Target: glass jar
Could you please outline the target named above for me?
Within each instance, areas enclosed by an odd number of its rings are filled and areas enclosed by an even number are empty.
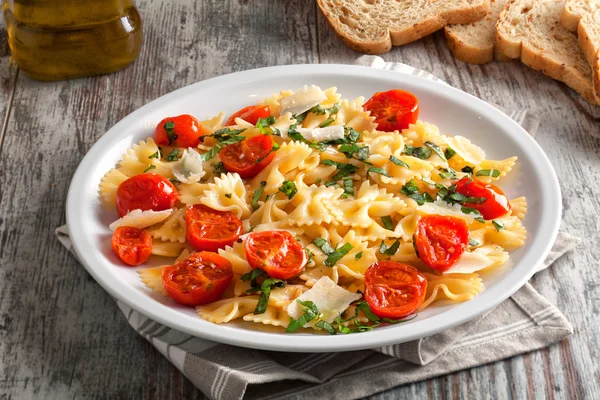
[[[142,44],[142,24],[140,16],[132,0],[4,0],[3,7],[4,20],[8,34],[8,41],[14,60],[21,70],[32,78],[49,81],[67,79],[109,73],[125,68],[137,58]]]

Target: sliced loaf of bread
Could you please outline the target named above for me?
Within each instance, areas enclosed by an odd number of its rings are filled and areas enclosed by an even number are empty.
[[[565,28],[578,34],[578,42],[588,62],[592,68],[594,85],[596,99],[600,104],[600,0],[567,0],[562,12],[560,21]]]
[[[565,0],[511,0],[500,14],[496,27],[496,44],[501,52],[511,58],[520,59],[524,64],[553,78],[562,81],[582,95],[585,100],[593,104],[598,104],[595,99],[592,81],[592,71],[578,44],[576,35],[563,27],[560,23],[560,18]]]
[[[393,45],[398,46],[414,41],[442,28],[449,24],[465,24],[479,20],[485,16],[488,8],[488,0],[405,0],[401,1],[383,0],[317,0],[317,4],[330,25],[348,46],[357,51],[369,54],[380,54],[389,51]]]
[[[496,25],[500,13],[508,2],[508,0],[490,0],[490,6],[486,16],[481,20],[469,24],[457,25],[447,25],[444,30],[447,45],[451,52],[460,60],[466,63],[473,64],[483,64],[495,60],[505,61],[510,59],[502,54],[495,45],[495,39]]]

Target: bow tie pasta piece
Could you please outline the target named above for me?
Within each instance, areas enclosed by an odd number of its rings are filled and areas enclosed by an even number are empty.
[[[488,184],[495,180],[499,179],[506,176],[508,172],[510,172],[515,164],[518,157],[512,157],[502,160],[484,160],[476,167],[474,171],[474,178]],[[488,175],[497,170],[500,173],[496,176],[492,175]],[[486,175],[481,175],[479,171],[483,171]]]
[[[163,241],[186,243],[186,232],[187,232],[185,216],[186,212],[186,208],[182,208],[171,213],[167,219],[161,224],[148,228],[147,230],[153,238]]]
[[[451,300],[457,302],[461,302],[469,300],[484,290],[483,282],[477,273],[469,274],[461,274],[437,275],[426,273],[423,274],[427,280],[427,288],[425,300],[418,310],[423,310],[435,301],[445,299]]]
[[[290,200],[286,198],[280,198],[272,197],[265,201],[259,201],[260,206],[249,218],[249,228],[264,224],[268,224],[272,227],[282,227],[281,222],[287,219],[288,215],[287,211],[285,211],[286,206],[290,203]]]
[[[223,126],[225,116],[223,112],[221,112],[216,116],[200,122],[200,124],[203,128],[204,134],[214,134],[214,132],[225,127]]]
[[[162,279],[162,271],[166,266],[161,266],[150,268],[141,268],[137,271],[140,278],[144,284],[155,292],[167,297],[169,296],[163,284]]]
[[[443,136],[443,141],[457,153],[449,161],[449,166],[455,170],[458,171],[467,166],[473,166],[481,164],[485,159],[486,155],[485,151],[478,146],[472,143],[471,141],[464,137],[458,135],[453,137]]]
[[[521,220],[523,219],[527,211],[527,201],[525,197],[520,197],[509,201],[511,202],[510,203],[511,207],[511,215],[515,216]]]
[[[203,184],[199,183],[188,185],[183,185],[180,191],[181,200],[185,205],[202,204],[219,211],[230,211],[239,218],[248,218],[252,213],[252,209],[248,201],[250,195],[248,194],[242,178],[236,173],[226,173],[214,178],[214,183]]]
[[[371,131],[376,129],[375,117],[370,116],[370,112],[364,110],[362,105],[364,104],[364,97],[359,97],[351,102],[345,99],[341,101],[338,113],[336,115],[335,125],[342,125],[353,128],[358,132]]]
[[[515,216],[509,216],[486,222],[485,242],[496,244],[506,249],[513,249],[523,246],[525,241],[527,232],[520,219]]]
[[[225,323],[252,313],[258,304],[259,296],[247,296],[245,297],[237,297],[220,300],[209,304],[196,307],[196,312],[198,316],[208,321],[218,324]]]
[[[152,254],[160,256],[169,257],[176,257],[180,255],[186,249],[190,250],[190,246],[186,243],[173,242],[167,241],[163,241],[158,239],[152,238]]]
[[[289,206],[290,209],[287,222],[293,226],[297,226],[312,225],[326,223],[331,223],[335,221],[335,213],[327,204],[340,198],[344,191],[343,189],[330,187],[312,185],[307,186],[301,183],[297,189],[298,191],[291,200]]]
[[[285,328],[289,325],[290,317],[285,308],[272,305],[268,305],[264,313],[258,314],[251,313],[243,316],[243,320],[246,321],[258,323],[261,323],[265,325],[270,325],[278,327],[283,327]]]
[[[286,307],[289,303],[297,298],[302,294],[308,290],[308,287],[304,285],[291,284],[286,286],[282,288],[276,288],[272,290],[269,299],[269,303],[277,307]]]
[[[281,186],[286,179],[285,175],[299,166],[311,155],[312,149],[304,143],[298,142],[288,142],[282,144],[279,150],[276,151],[275,156],[267,168],[263,169],[258,175],[250,180],[250,186],[254,188],[258,188],[262,180],[266,182],[263,192],[266,194],[273,194],[278,192]]]
[[[240,275],[240,276],[252,270],[249,264],[246,259],[244,247],[243,243],[236,242],[231,246],[227,246],[223,249],[219,249],[218,252],[219,255],[225,258],[231,263],[234,274]]]

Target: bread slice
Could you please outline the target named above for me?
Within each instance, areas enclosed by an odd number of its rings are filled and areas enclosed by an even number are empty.
[[[317,4],[330,25],[349,47],[357,51],[369,54],[381,54],[390,50],[392,45],[397,46],[412,42],[442,28],[448,24],[464,24],[476,21],[484,17],[488,7],[487,0],[405,0],[401,1],[391,0],[317,0]]]
[[[570,31],[577,32],[579,44],[588,62],[592,68],[596,100],[600,103],[600,0],[566,0],[560,19],[562,25]]]
[[[525,64],[555,79],[562,81],[582,95],[585,100],[593,104],[597,104],[594,95],[592,80],[592,71],[578,44],[576,35],[563,27],[560,23],[560,17],[564,4],[564,0],[511,0],[500,14],[496,27],[496,44],[501,52],[511,58],[520,59]]]
[[[466,63],[473,64],[482,64],[490,62],[494,60],[506,61],[510,59],[497,50],[494,44],[495,40],[496,24],[500,13],[509,0],[490,0],[490,6],[486,15],[483,19],[469,24],[459,25],[447,25],[444,30],[447,46],[456,58]]]

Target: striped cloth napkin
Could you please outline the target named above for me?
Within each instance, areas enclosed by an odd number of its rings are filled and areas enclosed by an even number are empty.
[[[221,344],[188,335],[155,322],[117,301],[128,322],[136,331],[153,345],[200,390],[211,399],[336,399],[342,392],[345,399],[356,399],[400,385],[414,382],[500,360],[547,346],[573,333],[573,328],[557,308],[540,295],[531,285],[527,284],[510,298],[485,315],[462,325],[427,338],[370,350],[335,353],[291,353],[256,350]],[[357,60],[357,64],[393,70],[435,80],[439,80],[428,73],[400,63],[386,63],[380,57],[364,56]],[[561,256],[575,247],[579,240],[561,231],[549,255],[539,270],[545,269]],[[524,110],[506,113],[533,135],[539,126],[539,120]],[[65,225],[55,230],[60,242],[76,256]]]

